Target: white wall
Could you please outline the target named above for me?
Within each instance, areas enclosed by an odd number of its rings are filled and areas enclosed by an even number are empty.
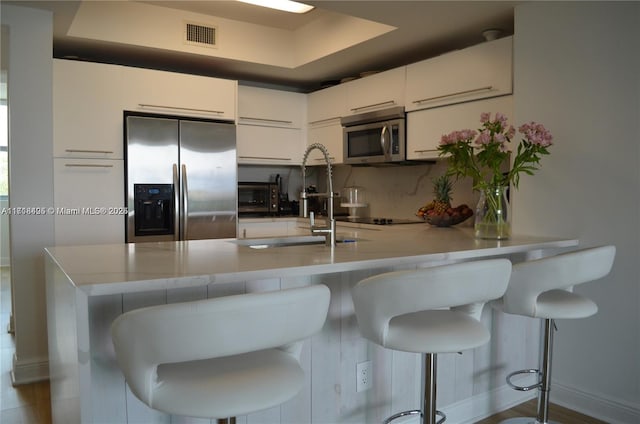
[[[52,116],[52,16],[50,12],[29,8],[12,6],[1,3],[2,24],[9,27],[9,44],[8,99],[10,111],[9,123],[11,207],[44,207],[53,205]],[[17,382],[26,382],[48,377],[47,355],[46,315],[43,247],[54,245],[54,227],[53,216],[12,215],[10,219],[12,285],[14,304],[15,343],[14,374]]]
[[[544,235],[562,235],[578,237],[583,245],[615,244],[617,248],[616,260],[610,277],[580,286],[576,290],[593,299],[599,306],[599,313],[590,319],[558,321],[554,359],[552,401],[565,404],[611,422],[640,423],[640,287],[639,283],[640,221],[640,2],[532,2],[516,7],[514,49],[514,82],[516,122],[535,120],[545,124],[556,137],[551,155],[542,160],[542,170],[533,177],[524,176],[514,198],[514,227],[515,231]]]
[[[5,214],[6,215],[0,215],[0,266],[9,266],[10,255],[9,254],[10,250],[9,243],[9,216]],[[0,210],[8,207],[8,200],[4,199],[0,199]]]

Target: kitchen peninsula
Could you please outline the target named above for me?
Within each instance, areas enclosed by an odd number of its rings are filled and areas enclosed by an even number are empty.
[[[51,394],[53,420],[58,423],[129,422],[169,422],[170,417],[148,408],[131,394],[115,361],[109,330],[112,320],[127,310],[158,304],[324,283],[331,289],[332,297],[328,319],[322,331],[305,344],[303,355],[307,384],[300,394],[280,407],[238,418],[239,423],[293,422],[312,423],[380,422],[393,412],[418,406],[420,387],[420,355],[388,351],[370,344],[359,335],[350,298],[350,287],[362,278],[386,271],[499,256],[517,261],[576,247],[577,240],[517,236],[505,241],[476,240],[471,228],[432,228],[424,223],[382,229],[364,225],[339,226],[338,236],[348,241],[331,248],[322,244],[255,248],[245,239],[229,239],[150,243],[55,247],[46,249],[47,296]],[[440,404],[454,422],[461,422],[506,407],[525,396],[503,388],[505,372],[523,365],[524,359],[535,364],[538,329],[535,324],[493,313],[486,307],[482,319],[492,327],[493,340],[488,345],[460,355],[442,355],[439,380]],[[356,393],[356,363],[373,361],[373,389]]]

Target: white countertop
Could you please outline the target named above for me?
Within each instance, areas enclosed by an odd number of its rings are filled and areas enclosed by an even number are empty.
[[[578,244],[576,239],[546,238],[514,235],[510,240],[499,241],[474,239],[472,228],[436,228],[423,223],[391,226],[339,226],[338,235],[350,238],[357,238],[356,242],[340,244],[333,248],[322,245],[297,246],[256,249],[236,244],[233,239],[202,240],[192,241],[103,245],[61,246],[46,248],[47,252],[76,286],[90,295],[99,295],[195,286],[206,284],[350,271],[421,262],[466,259],[497,255],[504,255],[541,249],[572,247]]]

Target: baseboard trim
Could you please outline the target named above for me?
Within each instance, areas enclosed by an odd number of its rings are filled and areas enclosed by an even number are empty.
[[[551,398],[553,403],[566,407],[581,413],[601,420],[611,424],[631,424],[640,423],[640,404],[634,404],[627,402],[605,398],[588,393],[574,387],[569,386],[553,381]]]
[[[32,383],[40,381],[44,381],[49,379],[49,370],[48,361],[44,360],[40,361],[18,361],[14,353],[13,360],[13,365],[11,373],[11,381],[13,386]]]
[[[631,424],[640,423],[640,405],[608,399],[585,392],[573,387],[561,384],[553,380],[551,402],[575,411],[598,419],[611,424]],[[463,424],[471,424],[524,402],[537,397],[538,391],[534,390],[527,392],[515,391],[506,384],[491,391],[479,394],[447,406],[440,408],[447,416],[447,421]],[[514,383],[518,384],[517,378]]]

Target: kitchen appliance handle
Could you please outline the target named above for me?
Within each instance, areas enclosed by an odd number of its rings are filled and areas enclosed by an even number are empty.
[[[188,191],[187,174],[186,165],[182,164],[182,197],[183,201],[182,216],[183,230],[182,237],[183,240],[187,240],[188,228]]]
[[[460,95],[469,94],[481,91],[488,91],[492,89],[492,85],[488,86],[467,90],[441,95],[413,101],[414,104],[419,104],[430,101],[437,100]]]
[[[384,124],[381,130],[380,137],[380,142],[381,146],[384,156],[388,155],[389,148],[390,142],[389,144],[390,138],[390,132],[388,129],[388,125]]]
[[[179,189],[178,191],[179,183],[179,179],[178,175],[177,164],[174,163],[172,167],[173,175],[174,199],[174,241],[178,241],[180,233],[180,210],[181,208],[179,202]]]

